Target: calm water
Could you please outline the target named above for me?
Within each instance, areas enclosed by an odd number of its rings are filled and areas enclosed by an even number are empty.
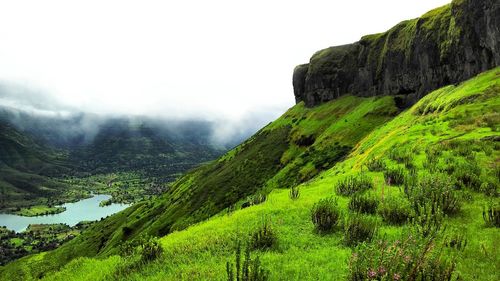
[[[0,214],[0,226],[5,226],[9,229],[19,232],[25,230],[29,224],[43,224],[64,223],[70,226],[74,226],[81,221],[89,221],[98,220],[127,208],[130,205],[124,204],[114,204],[103,207],[98,206],[100,202],[112,198],[108,195],[95,195],[94,197],[86,199],[73,203],[67,203],[61,206],[67,207],[65,212],[57,214],[33,217],[27,217],[9,214]]]

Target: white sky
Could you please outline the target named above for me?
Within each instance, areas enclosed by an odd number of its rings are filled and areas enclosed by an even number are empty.
[[[49,93],[62,103],[87,111],[102,113],[160,114],[165,116],[220,117],[240,118],[250,112],[272,112],[278,116],[294,103],[291,79],[294,66],[306,62],[315,51],[331,46],[357,41],[362,35],[384,31],[401,21],[419,16],[429,10],[450,2],[450,0],[343,0],[276,1],[266,0],[240,1],[232,0],[136,1],[68,1],[44,1],[0,0],[0,81],[14,82]]]

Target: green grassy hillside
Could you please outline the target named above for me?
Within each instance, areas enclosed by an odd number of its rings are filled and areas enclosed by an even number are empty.
[[[64,155],[60,152],[39,144],[29,137],[19,132],[13,127],[0,120],[0,190],[1,194],[0,205],[0,209],[9,208],[32,201],[40,197],[47,198],[61,193],[68,188],[68,186],[56,180],[51,180],[51,175],[63,173],[69,171],[70,167],[63,161]],[[46,199],[40,201],[45,203]]]
[[[105,256],[117,253],[120,244],[126,241],[137,239],[146,235],[162,236],[174,231],[184,229],[193,224],[211,217],[224,210],[234,209],[242,206],[255,204],[270,191],[275,188],[286,188],[308,180],[343,159],[357,142],[373,130],[396,115],[398,111],[392,97],[370,98],[347,97],[314,109],[307,109],[302,104],[292,109],[281,118],[258,132],[254,136],[219,159],[196,169],[188,173],[173,184],[167,192],[155,200],[139,203],[130,208],[95,225],[90,230],[39,260],[36,266],[30,267],[30,274],[37,276],[65,264],[73,258],[83,256]],[[19,264],[27,262],[20,259]]]
[[[364,98],[346,96],[314,108],[306,108],[300,103],[243,144],[216,161],[193,171],[178,181],[168,193],[156,201],[140,203],[95,225],[78,238],[54,251],[23,258],[0,269],[3,280],[12,280],[42,277],[49,280],[226,280],[226,263],[235,261],[234,253],[238,242],[251,241],[252,257],[259,256],[261,265],[269,274],[270,280],[364,280],[372,276],[387,280],[397,280],[411,275],[442,280],[448,273],[463,280],[498,280],[500,257],[496,241],[500,241],[498,226],[499,149],[500,67],[459,85],[446,87],[429,94],[412,107],[394,117],[398,113],[392,97]],[[332,196],[337,203],[326,208],[340,214],[339,222],[329,231],[317,231],[311,219],[311,211],[318,201]],[[145,234],[164,236],[159,241],[162,251],[154,247],[154,242],[144,243],[133,251],[118,250],[125,241]],[[292,200],[290,190],[279,187],[292,187],[297,184],[300,196]],[[271,190],[265,201],[256,196],[243,200],[246,196]]]

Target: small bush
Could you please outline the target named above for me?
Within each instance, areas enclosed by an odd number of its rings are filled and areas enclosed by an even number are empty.
[[[389,158],[397,162],[402,164],[411,162],[412,160],[412,156],[410,151],[403,150],[399,149],[392,149],[389,154]]]
[[[367,161],[366,164],[365,164],[369,171],[376,172],[383,171],[385,168],[386,167],[385,162],[380,159],[378,159],[372,158]]]
[[[137,240],[128,240],[121,244],[120,243],[120,248],[119,252],[120,256],[125,257],[129,257],[135,254],[140,244],[141,243]]]
[[[444,232],[443,224],[444,218],[444,214],[437,204],[427,203],[426,204],[417,206],[416,213],[412,220],[412,224],[419,235],[425,238],[428,237],[435,237],[442,229]]]
[[[498,186],[499,185],[491,182],[482,182],[480,189],[481,192],[488,196],[494,197],[498,197],[499,195]]]
[[[453,150],[456,155],[461,156],[468,159],[474,159],[475,155],[474,154],[474,146],[472,143],[468,142],[454,142],[456,143],[452,144]]]
[[[345,224],[344,239],[344,243],[349,246],[353,246],[360,242],[371,241],[376,233],[377,229],[377,225],[376,221],[372,218],[364,215],[354,214],[348,218]]]
[[[327,198],[321,200],[314,205],[311,211],[311,215],[312,221],[315,226],[316,230],[320,232],[327,232],[332,231],[334,227],[338,225],[341,217],[341,213],[337,201],[333,198]]]
[[[266,195],[262,193],[258,193],[258,194],[253,195],[249,197],[248,201],[250,204],[251,205],[257,205],[263,203],[267,200],[267,195]]]
[[[392,224],[396,225],[400,225],[406,223],[411,216],[412,212],[411,206],[409,202],[403,198],[392,196],[394,197],[388,197],[379,205],[378,212],[386,222]]]
[[[402,185],[405,181],[406,171],[402,168],[389,168],[384,171],[384,177],[386,184],[391,185]]]
[[[432,147],[428,147],[426,150],[426,160],[423,164],[424,168],[425,168],[431,171],[436,171],[438,163],[439,163],[439,158],[441,154],[441,150],[437,149],[439,148]]]
[[[163,254],[163,249],[160,244],[156,238],[146,238],[142,237],[138,239],[130,240],[125,242],[120,245],[120,256],[125,257],[130,257],[138,254],[143,262],[148,262],[156,259]]]
[[[141,257],[142,260],[148,262],[148,261],[152,261],[160,257],[163,253],[163,249],[160,244],[158,240],[155,238],[151,238],[146,240],[145,240],[141,243],[140,247]]]
[[[461,198],[454,189],[453,181],[450,177],[444,174],[430,174],[424,177],[419,178],[417,183],[412,185],[405,185],[405,192],[410,202],[411,201],[416,212],[418,207],[430,203],[430,205],[438,207],[444,214],[451,215],[458,213],[461,208],[462,200]]]
[[[276,246],[278,241],[276,232],[272,228],[270,223],[266,221],[266,222],[253,233],[250,240],[250,245],[253,250],[265,250],[270,249]]]
[[[365,191],[373,188],[373,184],[371,178],[363,174],[348,177],[338,182],[335,188],[338,195],[348,196],[356,193]]]
[[[458,231],[454,231],[453,234],[449,235],[450,236],[445,237],[444,244],[447,247],[455,249],[461,251],[463,251],[467,245],[468,241],[464,234],[463,234]]]
[[[457,185],[458,189],[469,188],[475,191],[480,191],[481,185],[482,184],[480,178],[476,175],[464,169],[460,169],[458,170],[454,171],[453,176],[456,180]]]
[[[376,243],[362,244],[358,246],[351,256],[349,263],[349,275],[348,280],[353,281],[376,280],[457,280],[454,276],[455,262],[447,259],[441,255],[442,251],[436,248],[435,243],[430,239],[417,239],[411,235],[401,241],[396,241],[391,243],[386,241],[380,241]]]
[[[349,203],[348,207],[351,211],[369,214],[372,214],[376,213],[377,208],[379,201],[371,195],[366,194],[368,195],[355,194],[351,199]]]
[[[489,204],[489,206],[484,209],[483,210],[483,218],[487,226],[496,227],[500,227],[500,206],[497,204]]]
[[[231,204],[226,210],[228,215],[233,213],[236,209],[236,205],[235,204]]]
[[[269,279],[269,271],[262,267],[260,261],[259,257],[254,258],[256,259],[251,259],[250,251],[250,247],[246,247],[244,255],[244,260],[242,260],[241,253],[241,245],[242,244],[238,243],[236,251],[235,260],[235,264],[227,262],[226,266],[227,280],[232,281],[236,280],[239,281],[264,281]]]
[[[299,186],[294,186],[290,188],[289,196],[291,198],[289,199],[296,200],[300,197],[300,190]]]
[[[475,191],[480,191],[481,185],[482,183],[480,179],[481,172],[481,168],[475,162],[471,163],[467,162],[468,163],[462,163],[455,165],[454,171],[452,175],[456,183],[456,187],[459,189],[469,188]]]

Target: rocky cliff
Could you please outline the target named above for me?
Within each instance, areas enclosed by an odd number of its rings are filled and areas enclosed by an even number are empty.
[[[402,22],[386,32],[362,37],[360,41],[352,44],[327,48],[314,54],[308,64],[300,65],[294,70],[293,83],[296,102],[304,101],[307,106],[314,106],[346,94],[362,96],[387,95],[401,95],[401,105],[410,105],[427,93],[442,86],[463,81],[479,73],[500,65],[500,0],[455,0],[450,4],[431,11],[419,18]]]

